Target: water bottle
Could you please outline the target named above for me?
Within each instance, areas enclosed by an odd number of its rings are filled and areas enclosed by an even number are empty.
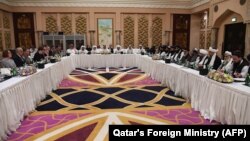
[[[245,84],[246,86],[250,86],[250,74],[248,74],[245,80]]]
[[[11,71],[11,75],[13,76],[17,76],[17,69],[16,68],[12,68]]]

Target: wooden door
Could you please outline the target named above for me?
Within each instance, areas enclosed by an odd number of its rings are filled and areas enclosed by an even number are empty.
[[[189,50],[190,34],[190,15],[188,14],[174,14],[173,17],[173,45],[177,45],[181,47],[183,49]]]
[[[33,13],[13,13],[13,21],[15,37],[15,41],[16,47],[20,47],[29,48],[33,45],[35,45],[35,41],[34,26],[34,20]]]

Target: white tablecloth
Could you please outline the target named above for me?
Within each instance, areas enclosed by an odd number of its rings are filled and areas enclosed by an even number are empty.
[[[191,106],[196,110],[201,112],[201,115],[208,119],[212,120],[216,120],[224,124],[250,124],[250,87],[245,86],[241,83],[237,83],[225,84],[214,81],[204,76],[199,75],[198,71],[187,68],[174,64],[164,64],[164,61],[153,61],[150,57],[144,56],[146,57],[140,57],[138,62],[147,62],[145,63],[141,63],[137,66],[144,71],[151,74],[152,78],[153,78],[172,89],[176,95],[179,95],[191,101]]]
[[[47,64],[43,70],[38,69],[37,73],[26,77],[14,77],[4,82],[0,83],[0,136],[0,140],[4,140],[10,132],[15,130],[19,125],[24,116],[30,114],[28,113],[35,109],[36,105],[50,93],[52,89],[56,89],[61,80],[74,69],[74,60],[75,56],[66,58],[62,58],[61,62],[53,64]]]
[[[162,85],[168,86],[171,90],[175,91],[176,95],[179,95],[191,101],[191,105],[195,110],[200,111],[205,118],[212,120],[216,120],[222,123],[229,124],[250,124],[250,88],[245,86],[240,83],[225,84],[214,81],[199,75],[198,71],[190,69],[174,64],[165,64],[164,61],[156,61],[151,59],[150,57],[132,54],[114,55],[96,55],[75,55],[62,59],[61,61],[54,64],[47,64],[43,70],[38,70],[38,72],[30,76],[24,77],[15,77],[1,83],[0,84],[0,139],[6,139],[7,135],[18,127],[23,117],[36,108],[36,105],[51,92],[51,90],[56,89],[61,80],[77,67],[91,68],[94,67],[98,68],[101,67],[138,67],[143,71],[150,74],[152,78],[162,83]]]
[[[96,67],[94,68],[109,67],[134,67],[138,64],[136,63],[137,57],[137,55],[131,54],[122,55],[120,54],[104,55],[98,54],[94,54],[92,55],[81,55],[77,56],[77,58],[76,63],[77,67],[87,68],[91,68]]]

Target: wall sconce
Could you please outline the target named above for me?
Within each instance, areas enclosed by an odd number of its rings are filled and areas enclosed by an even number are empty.
[[[234,17],[230,20],[233,22],[237,22],[237,18],[235,17]]]

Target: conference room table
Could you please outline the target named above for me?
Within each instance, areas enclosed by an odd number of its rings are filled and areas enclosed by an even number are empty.
[[[36,73],[29,76],[17,76],[0,83],[0,140],[6,139],[11,132],[16,130],[20,125],[22,119],[35,109],[38,103],[54,90],[58,88],[59,83],[66,77],[76,68],[84,68],[119,67],[136,67],[149,74],[154,79],[160,82],[164,86],[168,87],[175,92],[176,95],[181,96],[189,101],[193,109],[200,112],[203,117],[210,120],[215,120],[224,124],[250,124],[250,88],[242,84],[244,83],[236,83],[236,82],[228,84],[224,83],[220,83],[210,79],[205,76],[201,76],[198,71],[181,66],[172,63],[168,64],[161,60],[152,60],[152,58],[145,55],[131,54],[119,54],[103,55],[99,54],[85,55],[82,54],[78,55],[74,55],[62,58],[60,62],[46,64],[44,69],[38,69]]]

